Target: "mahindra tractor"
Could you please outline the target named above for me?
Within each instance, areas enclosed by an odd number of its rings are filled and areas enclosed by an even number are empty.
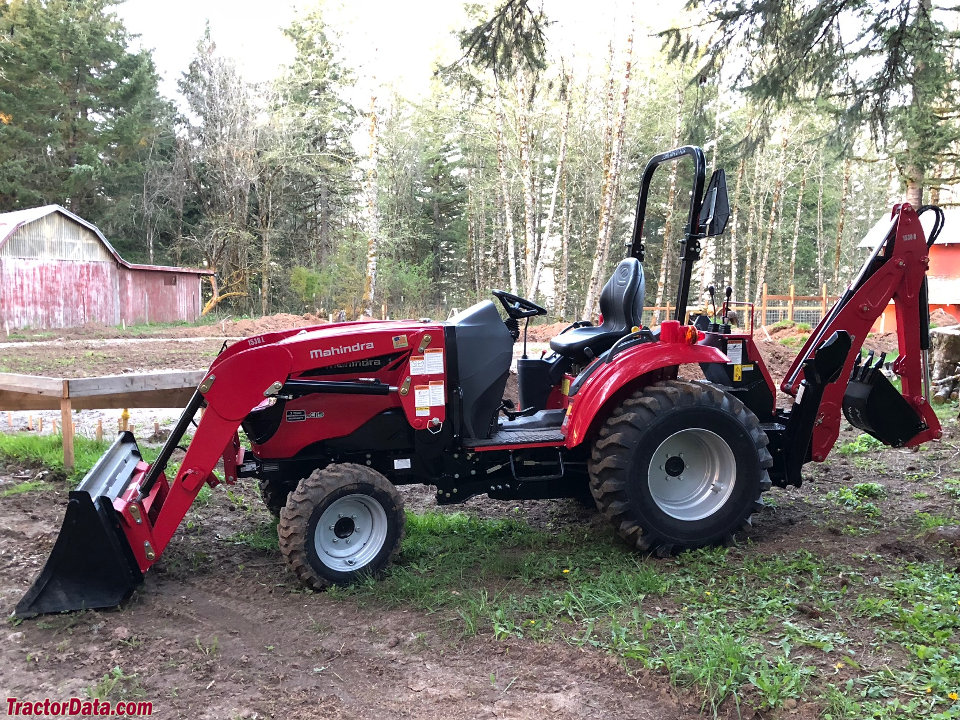
[[[435,486],[438,504],[458,503],[480,493],[499,500],[590,496],[618,536],[637,551],[662,554],[725,542],[749,523],[770,486],[800,485],[804,463],[825,461],[838,436],[842,418],[891,447],[915,446],[942,434],[929,400],[926,271],[929,247],[942,229],[943,213],[936,207],[893,206],[888,233],[833,308],[823,317],[780,384],[786,403],[778,405],[776,388],[753,338],[753,305],[735,302],[728,287],[721,304],[687,319],[691,274],[704,238],[722,234],[730,211],[722,169],[706,184],[704,152],[690,145],[653,156],[643,172],[628,251],[600,292],[600,322],[577,321],[551,339],[548,352],[530,358],[526,345],[526,323],[548,311],[532,300],[502,291],[446,320],[345,322],[265,334],[234,342],[216,357],[153,464],[144,463],[132,433],[123,432],[70,496],[61,531],[44,569],[15,609],[18,616],[118,605],[160,558],[201,488],[256,479],[267,507],[278,516],[279,550],[301,583],[316,590],[382,573],[398,553],[406,522],[399,485],[418,483]],[[651,181],[658,166],[683,159],[693,164],[688,220],[679,248],[680,265],[675,318],[650,329],[644,325],[644,222]],[[860,352],[871,326],[891,300],[896,306],[900,353],[891,366],[901,390],[883,373],[885,357]],[[523,322],[524,350],[516,362],[519,402],[504,398]],[[704,380],[679,380],[681,366],[697,366]],[[928,240],[917,214],[932,212],[933,227]],[[185,450],[175,474],[166,471],[177,448]],[[732,325],[734,310],[749,323]]]

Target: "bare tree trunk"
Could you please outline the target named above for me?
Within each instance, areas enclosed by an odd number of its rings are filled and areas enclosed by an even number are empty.
[[[915,164],[910,164],[904,168],[904,179],[906,184],[905,201],[910,204],[915,208],[922,206],[922,200],[923,186],[925,178],[923,169]]]
[[[499,81],[495,81],[496,117],[497,157],[504,222],[509,281],[511,293],[517,294],[518,288],[516,266],[516,249],[513,225],[512,209],[510,199],[510,189],[506,166],[506,151],[504,133],[504,111]]]
[[[759,306],[762,287],[766,280],[766,273],[769,260],[769,253],[779,213],[785,179],[786,152],[788,141],[786,131],[782,141],[777,177],[775,181],[766,235],[757,270],[757,281],[754,303]],[[763,317],[762,324],[766,325],[766,319]]]
[[[664,229],[663,243],[655,303],[658,309],[664,302],[668,268],[672,253],[672,239],[673,223],[675,212],[675,199],[678,171],[678,162],[671,163],[668,184],[668,201]],[[678,83],[677,88],[675,125],[671,148],[679,146],[683,120],[682,111],[684,99],[684,86]],[[660,310],[655,308],[652,320],[652,324],[658,324],[660,320]]]
[[[367,174],[367,222],[368,244],[366,277],[363,300],[364,313],[373,318],[376,296],[377,267],[379,248],[380,222],[378,205],[377,130],[376,95],[372,95],[370,102],[369,125],[369,166]]]
[[[613,224],[613,210],[619,188],[626,120],[631,84],[633,30],[632,28],[627,40],[627,49],[621,93],[621,102],[616,122],[616,128],[609,155],[609,167],[605,172],[605,177],[598,234],[598,241],[591,273],[590,282],[584,306],[583,318],[591,318],[595,312],[600,292],[601,278],[607,263]],[[608,100],[612,100],[613,87],[611,82]]]
[[[807,181],[809,167],[809,163],[805,163],[803,167],[800,185],[799,186],[791,250],[789,272],[789,285],[795,285],[795,277],[796,257],[801,225],[802,209],[803,198]]]
[[[844,174],[837,229],[835,246],[834,269],[833,283],[837,289],[840,285],[840,276],[841,250],[846,210],[850,185],[851,169],[851,160],[848,156],[844,165]]]
[[[525,296],[533,298],[531,293],[536,255],[536,215],[533,174],[531,158],[531,142],[528,118],[528,103],[526,79],[525,73],[521,70],[516,74],[517,108],[518,138],[524,208],[524,278]]]
[[[614,65],[614,51],[612,42],[608,45],[609,57],[609,74],[605,101],[603,149],[602,167],[603,171],[603,179],[601,187],[601,194],[600,211],[598,219],[598,238],[595,250],[590,277],[588,281],[583,313],[583,317],[588,318],[592,316],[599,288],[599,277],[602,270],[603,249],[602,244],[605,202],[612,162],[612,144],[614,121],[615,86]]]
[[[273,220],[272,209],[272,202],[273,190],[269,185],[266,191],[266,207],[260,209],[260,223],[262,247],[261,284],[261,315],[266,316],[269,311],[269,302],[271,271],[271,236]],[[267,181],[272,187],[272,178]]]
[[[561,223],[561,243],[562,253],[561,268],[556,305],[556,313],[559,319],[563,319],[567,317],[566,311],[569,285],[568,281],[569,273],[570,207],[569,197],[567,193],[567,180],[565,175],[562,182],[563,207]]]
[[[730,242],[730,267],[729,286],[733,288],[737,288],[738,264],[738,242],[739,220],[739,210],[742,184],[745,176],[746,157],[742,155],[738,165],[735,183],[731,223]],[[748,124],[748,135],[750,126]]]
[[[720,262],[720,237],[705,237],[702,241],[702,252],[699,264],[699,278],[700,282],[699,297],[703,297],[707,287],[714,282]],[[717,166],[717,159],[720,140],[720,121],[722,106],[718,97],[713,132],[713,148],[710,161],[710,172],[716,171]]]
[[[824,220],[823,203],[824,195],[825,173],[824,160],[822,150],[819,156],[819,160],[817,216],[816,245],[818,288],[822,288],[825,281],[824,276],[823,247]]]
[[[553,232],[553,226],[557,201],[559,190],[565,170],[569,121],[572,103],[570,89],[567,89],[567,99],[561,125],[561,132],[559,152],[548,212],[545,220],[544,237],[539,251],[533,277],[527,292],[527,297],[534,299],[537,293],[544,266],[552,266],[555,258],[557,239]],[[548,301],[552,301],[555,294],[555,287],[553,282],[549,282],[549,293],[545,291]],[[568,74],[564,81],[567,88],[569,88],[572,79]]]

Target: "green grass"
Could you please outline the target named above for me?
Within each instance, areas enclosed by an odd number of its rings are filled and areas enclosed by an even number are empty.
[[[225,539],[228,542],[246,545],[256,550],[263,551],[279,551],[277,531],[278,518],[273,519],[258,526],[248,531],[238,532]]]
[[[781,345],[792,348],[801,346],[808,340],[808,335],[797,335],[795,336],[790,336],[777,339]]]
[[[860,434],[854,441],[843,443],[838,450],[840,454],[846,456],[875,452],[885,447],[882,442],[866,434]]]
[[[137,674],[125,674],[120,666],[115,666],[111,671],[107,673],[95,684],[87,688],[86,692],[88,697],[92,699],[116,701],[144,697],[145,693],[141,685]]]
[[[0,498],[4,498],[36,491],[40,491],[48,489],[53,486],[46,482],[41,480],[32,480],[19,483],[0,491]]]
[[[63,479],[77,481],[83,477],[110,446],[111,442],[104,440],[99,442],[82,436],[76,436],[74,441],[75,465],[72,471],[66,471],[63,462],[62,439],[61,435],[39,435],[31,433],[0,434],[0,458],[10,461],[46,467]],[[159,450],[150,447],[141,447],[142,455],[147,462],[153,462]]]
[[[335,589],[331,593],[369,608],[397,607],[430,613],[439,627],[455,635],[554,641],[606,651],[633,669],[644,668],[666,674],[675,685],[694,689],[705,712],[724,714],[730,708],[779,709],[788,698],[816,702],[832,720],[897,720],[903,717],[950,717],[957,709],[948,694],[960,689],[960,576],[944,563],[870,557],[883,571],[862,574],[860,560],[849,565],[802,550],[765,555],[756,547],[699,549],[665,561],[637,556],[607,534],[573,526],[549,534],[513,520],[484,520],[462,514],[410,514],[400,558],[383,579]],[[861,504],[884,497],[882,485],[864,482],[849,491]]]

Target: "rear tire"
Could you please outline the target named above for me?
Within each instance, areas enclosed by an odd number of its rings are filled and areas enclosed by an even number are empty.
[[[350,464],[335,464],[316,471],[300,482],[296,490],[290,494],[280,514],[278,533],[280,550],[296,575],[304,585],[317,591],[332,584],[348,585],[369,576],[380,576],[399,551],[405,524],[402,496],[384,476],[365,466]]]
[[[290,493],[289,489],[267,479],[260,479],[258,482],[259,491],[262,499],[269,512],[275,517],[279,517]]]
[[[674,381],[657,383],[633,394],[614,410],[599,432],[589,464],[591,491],[601,511],[623,539],[636,549],[666,555],[681,550],[729,542],[735,532],[750,525],[751,514],[763,507],[760,496],[772,486],[767,471],[773,460],[767,448],[768,440],[755,415],[738,400],[715,386],[702,383]]]

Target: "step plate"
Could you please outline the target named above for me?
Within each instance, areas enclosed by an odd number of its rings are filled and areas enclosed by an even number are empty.
[[[565,435],[558,429],[548,429],[544,430],[501,430],[489,439],[471,439],[463,441],[466,448],[480,448],[493,446],[524,445],[547,443],[562,444],[565,440]]]

